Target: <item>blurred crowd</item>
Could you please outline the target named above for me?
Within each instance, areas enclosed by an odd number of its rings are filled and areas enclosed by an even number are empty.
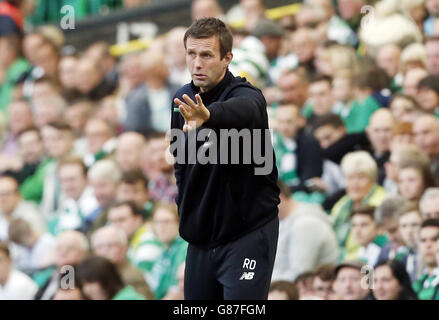
[[[245,77],[262,91],[266,99],[281,193],[279,240],[269,299],[379,300],[418,299],[439,301],[439,0],[305,0],[293,14],[289,11],[275,20],[269,18],[262,0],[240,0],[226,13],[215,0],[194,0],[191,9],[192,20],[212,16],[226,20],[234,35],[234,58],[229,68],[234,75]],[[191,80],[186,68],[183,38],[187,26],[179,26],[155,38],[147,49],[116,57],[110,54],[110,44],[98,40],[81,51],[67,49],[63,33],[53,25],[46,25],[24,32],[23,25],[26,14],[19,5],[28,1],[10,0],[0,4],[0,299],[183,299],[184,263],[188,244],[179,236],[177,208],[174,201],[177,191],[166,131],[170,125],[172,99],[177,89]],[[122,1],[102,1],[101,5],[114,5]]]

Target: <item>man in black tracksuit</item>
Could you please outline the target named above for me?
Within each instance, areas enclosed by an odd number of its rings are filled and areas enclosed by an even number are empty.
[[[190,27],[185,35],[186,59],[193,81],[181,88],[175,95],[172,115],[171,128],[185,131],[183,143],[172,134],[171,149],[177,160],[178,153],[172,147],[180,144],[186,146],[185,162],[175,162],[175,173],[179,192],[176,199],[180,220],[180,234],[189,244],[186,261],[185,278],[185,299],[267,299],[276,250],[279,224],[278,215],[279,193],[274,153],[266,153],[272,150],[271,139],[265,139],[265,129],[269,129],[265,100],[260,90],[254,87],[243,78],[233,76],[227,69],[231,59],[232,35],[223,22],[214,18],[200,19]],[[219,139],[215,147],[218,157],[218,162],[202,164],[197,160],[190,165],[188,150],[190,135],[195,130],[196,135],[202,130],[210,130],[212,134],[201,141],[196,141],[196,152],[200,153],[211,141],[212,135],[220,136],[220,129],[246,129],[253,133],[257,129],[262,129],[262,139],[252,138],[251,145],[257,140],[264,154],[269,154],[272,165],[270,172],[262,175],[256,174],[255,169],[263,166],[252,158],[251,163],[242,161],[243,142],[239,143],[240,164],[230,164],[230,153],[236,151],[229,148],[227,164],[220,164],[219,155],[224,152],[224,139]]]

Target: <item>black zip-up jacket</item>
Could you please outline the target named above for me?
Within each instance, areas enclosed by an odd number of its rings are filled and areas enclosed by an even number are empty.
[[[220,150],[220,129],[262,129],[262,134],[268,127],[268,118],[266,108],[266,102],[260,90],[252,86],[245,78],[235,77],[228,71],[217,86],[205,93],[200,93],[198,87],[194,86],[193,82],[182,87],[174,96],[184,101],[181,96],[186,93],[192,100],[196,102],[195,94],[199,93],[205,106],[210,110],[210,119],[197,129],[196,133],[203,129],[212,130],[216,133],[217,139],[216,147],[218,158],[217,164],[200,164],[197,159],[194,165],[187,162],[183,164],[175,163],[175,172],[179,194],[176,198],[180,220],[180,236],[194,246],[204,249],[211,249],[237,239],[249,232],[267,223],[278,215],[279,189],[277,185],[278,174],[275,160],[274,151],[272,157],[273,168],[268,175],[255,175],[255,168],[265,166],[254,162],[252,155],[250,164],[244,164],[242,154],[243,146],[240,142],[240,164],[230,164],[230,142],[229,146],[229,164],[219,164]],[[182,115],[174,109],[178,106],[173,104],[171,129],[183,129],[184,119]],[[258,140],[264,156],[266,146],[272,149],[271,139],[265,145],[264,138]],[[206,147],[205,142],[213,139],[207,138],[196,143],[197,152]],[[188,157],[188,133],[185,133],[183,142],[186,148],[186,160]],[[171,140],[171,147],[178,139],[174,137]],[[173,150],[173,155],[177,157],[177,150]]]

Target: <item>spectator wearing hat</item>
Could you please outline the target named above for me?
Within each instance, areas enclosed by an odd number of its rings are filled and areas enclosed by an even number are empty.
[[[268,79],[267,86],[271,86],[276,83],[281,73],[285,70],[297,67],[298,63],[297,57],[291,53],[281,57],[281,50],[285,35],[285,32],[282,26],[278,23],[272,20],[264,18],[264,19],[259,20],[252,32],[252,34],[262,42],[265,48],[265,53],[270,64],[268,72]]]

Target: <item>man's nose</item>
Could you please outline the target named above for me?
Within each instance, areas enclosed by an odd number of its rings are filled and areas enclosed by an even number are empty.
[[[202,62],[200,58],[201,57],[196,57],[194,60],[194,67],[198,69],[202,68]]]

